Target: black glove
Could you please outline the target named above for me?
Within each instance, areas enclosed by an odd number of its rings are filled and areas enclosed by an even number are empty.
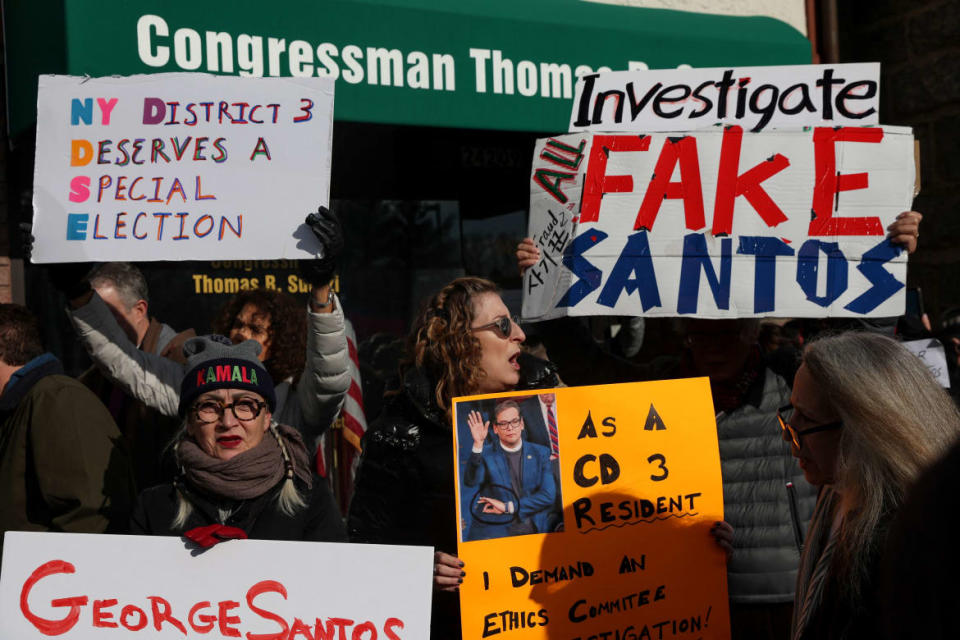
[[[317,258],[313,260],[300,260],[300,271],[305,280],[316,286],[323,286],[329,284],[337,267],[337,262],[342,252],[344,245],[342,229],[338,218],[331,210],[321,205],[316,213],[308,214],[305,220],[306,224],[316,236],[320,244]]]

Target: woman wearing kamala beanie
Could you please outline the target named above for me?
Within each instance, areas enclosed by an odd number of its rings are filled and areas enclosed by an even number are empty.
[[[273,421],[276,399],[273,381],[257,357],[261,346],[251,339],[235,345],[221,335],[190,338],[184,346],[188,370],[181,383],[179,413],[185,424],[172,443],[179,471],[171,484],[159,485],[141,493],[132,517],[131,532],[136,534],[185,536],[203,547],[231,538],[247,538],[281,540],[345,541],[346,535],[327,481],[313,476],[307,451],[297,430]]]

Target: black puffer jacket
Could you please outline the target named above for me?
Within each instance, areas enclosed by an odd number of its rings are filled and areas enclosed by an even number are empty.
[[[457,551],[453,458],[453,434],[449,420],[435,401],[435,381],[431,381],[422,371],[414,369],[406,373],[399,393],[389,398],[383,412],[366,433],[348,523],[348,531],[352,542],[391,544],[424,545],[455,555]],[[447,640],[460,637],[458,594],[435,593],[431,638]],[[557,387],[558,381],[554,364],[522,353],[520,360],[522,377],[517,390]]]

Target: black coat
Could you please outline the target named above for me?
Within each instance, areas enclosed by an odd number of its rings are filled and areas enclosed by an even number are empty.
[[[414,369],[406,373],[399,393],[390,397],[382,413],[366,433],[348,521],[351,542],[430,546],[453,555],[457,554],[456,505],[454,488],[453,435],[449,419],[435,401],[436,382],[429,379],[424,372]],[[459,603],[457,594],[435,593],[431,637],[446,640],[460,637]],[[555,366],[548,362],[522,353],[521,358],[521,380],[517,390],[555,387],[558,383]]]
[[[345,528],[326,479],[314,477],[312,490],[302,485],[298,486],[308,505],[289,516],[281,512],[276,501],[282,483],[257,498],[246,500],[234,500],[206,495],[189,485],[180,486],[194,508],[184,527],[175,530],[172,525],[178,509],[177,495],[173,483],[156,486],[142,492],[137,501],[131,521],[131,534],[178,536],[191,529],[212,524],[222,524],[243,529],[250,539],[273,540],[346,542]],[[220,509],[230,510],[230,515],[221,523],[219,516]]]

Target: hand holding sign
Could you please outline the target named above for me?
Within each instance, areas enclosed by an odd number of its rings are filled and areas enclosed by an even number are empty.
[[[328,284],[332,278],[336,268],[338,260],[344,248],[344,240],[341,225],[339,219],[333,211],[326,207],[321,205],[316,213],[311,213],[306,216],[305,223],[316,237],[319,242],[318,255],[314,260],[301,262],[301,271],[307,281],[316,286],[322,286]]]
[[[909,255],[917,249],[919,236],[919,225],[923,218],[922,214],[916,211],[904,211],[897,216],[896,220],[887,227],[888,232],[887,237],[894,243],[902,245]]]
[[[526,236],[517,246],[516,254],[519,271],[522,277],[524,273],[529,267],[536,265],[540,259],[540,251],[535,244],[532,238]]]
[[[434,590],[454,592],[458,590],[466,573],[463,571],[464,563],[455,556],[439,551],[435,551],[434,556],[434,572],[433,584]]]

